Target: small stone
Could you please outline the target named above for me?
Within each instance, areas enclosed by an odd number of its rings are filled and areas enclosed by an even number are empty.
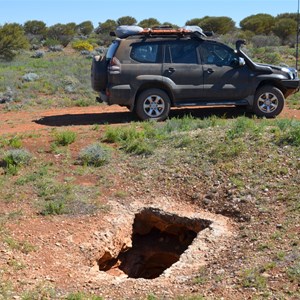
[[[209,205],[212,201],[210,199],[206,198],[205,199],[204,197],[203,202],[205,205]]]

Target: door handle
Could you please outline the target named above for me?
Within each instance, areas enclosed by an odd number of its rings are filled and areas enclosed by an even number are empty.
[[[214,72],[215,71],[211,68],[209,68],[205,71],[209,74],[210,74]]]
[[[169,67],[168,70],[168,72],[172,73],[175,72],[175,68],[171,67]]]

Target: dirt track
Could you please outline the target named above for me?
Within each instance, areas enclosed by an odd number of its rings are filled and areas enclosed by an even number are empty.
[[[0,134],[15,134],[25,132],[57,127],[74,126],[86,126],[98,124],[119,124],[126,123],[137,120],[135,116],[126,109],[118,106],[106,106],[94,106],[79,108],[80,107],[50,109],[48,110],[36,109],[32,111],[24,111],[10,112],[0,111]],[[234,117],[245,114],[244,110],[237,108],[215,108],[203,107],[201,108],[190,108],[176,109],[172,110],[170,116],[173,117],[177,116],[179,117],[189,113],[195,117],[202,118],[208,117],[212,115]],[[280,118],[291,118],[300,119],[300,110],[285,108],[279,117]]]

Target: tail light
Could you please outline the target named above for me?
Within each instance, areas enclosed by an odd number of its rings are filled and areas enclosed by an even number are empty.
[[[113,57],[110,61],[109,65],[108,66],[108,72],[112,75],[116,74],[120,74],[121,72],[121,64],[119,60],[115,57]]]

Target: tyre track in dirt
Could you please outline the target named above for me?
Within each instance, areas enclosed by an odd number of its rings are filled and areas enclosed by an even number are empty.
[[[79,126],[86,126],[111,124],[109,125],[129,123],[137,120],[134,114],[128,111],[128,109],[117,106],[91,106],[87,107],[74,107],[70,108],[44,109],[38,109],[30,111],[19,111],[7,112],[0,109],[0,134],[2,135],[9,134],[28,133],[37,131],[46,130],[57,127],[70,127],[75,128]],[[229,118],[245,115],[245,111],[239,108],[209,107],[203,107],[201,108],[189,108],[173,109],[170,114],[170,117],[181,117],[187,114],[189,114],[197,118],[205,118],[213,115],[220,116],[226,115]],[[300,110],[291,109],[286,107],[278,118],[290,118],[300,120]]]

